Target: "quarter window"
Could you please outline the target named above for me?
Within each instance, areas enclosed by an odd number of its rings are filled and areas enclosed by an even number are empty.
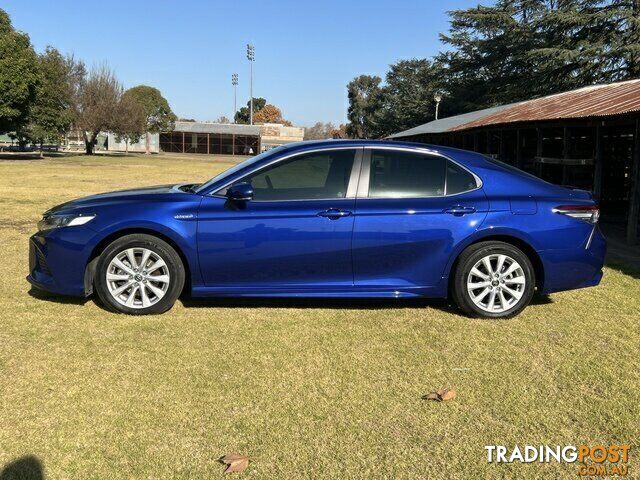
[[[345,198],[355,156],[355,150],[331,150],[327,151],[304,154],[267,168],[243,178],[240,182],[249,182],[254,187],[254,200],[281,201],[287,200],[324,199]]]
[[[478,186],[473,175],[455,163],[449,161],[447,164],[446,187],[446,194],[449,195],[460,193],[472,190]]]
[[[433,156],[410,152],[387,150],[371,150],[371,156],[369,190],[369,197],[376,198],[408,198],[442,196],[445,192],[445,172],[447,160],[441,157]]]

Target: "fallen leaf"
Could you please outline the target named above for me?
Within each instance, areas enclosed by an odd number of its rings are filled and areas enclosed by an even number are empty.
[[[422,396],[422,399],[427,400],[437,401],[439,402],[453,400],[456,396],[456,392],[452,389],[444,388],[434,392],[432,392],[426,395]]]
[[[220,460],[220,462],[228,465],[227,469],[224,472],[225,474],[230,473],[241,472],[245,470],[248,466],[249,462],[249,457],[233,453],[224,456]]]
[[[440,394],[442,402],[443,401],[447,401],[455,399],[456,395],[456,394],[455,390],[449,389],[447,389],[447,390]]]

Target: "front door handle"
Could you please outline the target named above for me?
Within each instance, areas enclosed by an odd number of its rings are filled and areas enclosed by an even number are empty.
[[[333,208],[332,208],[327,210],[319,212],[317,215],[321,217],[330,218],[328,219],[335,220],[344,217],[350,216],[353,213],[350,211],[341,210]]]
[[[444,210],[444,214],[445,213],[451,214],[457,216],[462,216],[462,215],[474,213],[477,210],[473,207],[464,206],[458,205],[456,205]]]

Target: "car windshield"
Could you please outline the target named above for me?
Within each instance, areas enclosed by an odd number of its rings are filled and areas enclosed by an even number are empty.
[[[252,165],[275,153],[284,149],[283,145],[278,147],[271,149],[239,163],[217,175],[205,183],[199,186],[194,192],[199,193],[205,190],[210,186],[219,181],[225,177]]]

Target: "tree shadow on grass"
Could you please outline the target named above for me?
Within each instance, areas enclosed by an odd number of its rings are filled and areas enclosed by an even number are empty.
[[[36,299],[55,303],[64,304],[80,305],[84,305],[89,299],[85,297],[72,297],[68,296],[58,295],[41,290],[32,287],[28,292],[30,296]]]
[[[0,472],[0,480],[44,480],[44,470],[41,462],[35,455],[27,455],[11,462],[5,465]]]

